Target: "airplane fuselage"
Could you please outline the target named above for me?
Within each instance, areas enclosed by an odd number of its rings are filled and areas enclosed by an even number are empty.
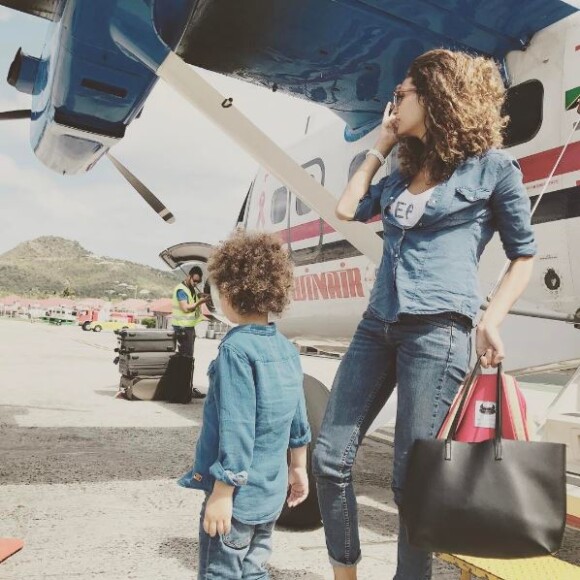
[[[521,164],[524,182],[533,203],[544,188],[546,192],[533,218],[539,246],[533,280],[519,304],[572,315],[580,308],[580,262],[575,253],[580,244],[580,131],[575,132],[559,164],[555,167],[559,154],[579,117],[575,109],[567,111],[567,107],[580,90],[580,79],[575,74],[580,64],[580,17],[574,15],[537,34],[526,51],[513,51],[507,55],[507,68],[511,82],[509,111],[516,122],[509,137],[508,150]],[[332,338],[347,343],[367,303],[376,276],[376,266],[318,217],[276,178],[261,169],[255,179],[241,217],[241,225],[247,228],[277,232],[287,244],[295,265],[294,299],[291,308],[279,323],[287,334],[312,340]],[[307,137],[291,151],[293,156],[313,177],[338,198],[353,171],[376,140],[376,130],[354,143],[344,139],[344,124],[337,123]],[[484,254],[480,265],[481,295],[486,295],[495,282],[505,258],[499,238],[495,236]],[[375,177],[376,182],[397,163],[394,158]],[[377,218],[370,225],[379,235],[382,222]]]

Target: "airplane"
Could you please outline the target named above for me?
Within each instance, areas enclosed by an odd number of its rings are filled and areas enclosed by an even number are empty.
[[[345,348],[366,305],[381,253],[380,224],[341,223],[334,214],[334,205],[351,172],[370,148],[386,102],[414,57],[431,48],[443,46],[482,54],[500,61],[508,92],[506,111],[512,118],[505,144],[520,163],[532,202],[544,195],[533,218],[540,246],[534,280],[503,327],[512,369],[528,369],[565,360],[577,359],[580,351],[580,263],[574,253],[580,242],[580,143],[576,108],[580,94],[580,79],[576,77],[580,55],[580,2],[573,0],[489,0],[458,3],[454,0],[365,0],[274,2],[270,0],[247,0],[235,11],[226,0],[100,0],[0,0],[0,4],[51,20],[51,39],[39,60],[18,52],[9,78],[16,88],[33,95],[31,111],[5,112],[1,118],[31,118],[31,144],[41,162],[62,173],[89,171],[123,136],[127,125],[137,118],[156,79],[160,77],[256,158],[262,168],[250,187],[235,226],[280,232],[295,263],[294,302],[279,324],[282,331],[308,348],[331,353]],[[244,117],[231,100],[218,93],[188,64],[204,68],[322,104],[337,114],[337,123],[305,138],[294,151],[282,151]],[[563,388],[541,420],[544,435],[569,441],[572,480],[580,484],[580,452],[576,434],[580,417],[580,378],[577,372],[567,377]],[[305,370],[310,419],[316,433],[330,387],[332,371]],[[504,256],[496,239],[485,252],[480,271],[484,291],[491,290]],[[173,247],[163,253],[169,266],[180,260],[206,261],[212,249],[200,243],[193,247]],[[396,161],[392,155],[383,171],[391,171]],[[385,420],[393,410],[390,406],[379,419]],[[166,208],[155,209],[167,219]]]

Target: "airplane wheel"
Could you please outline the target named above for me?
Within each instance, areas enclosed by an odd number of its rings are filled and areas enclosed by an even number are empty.
[[[321,515],[319,510],[317,490],[311,467],[311,455],[321,426],[329,396],[329,390],[324,384],[305,373],[304,378],[304,389],[308,419],[310,424],[312,435],[312,440],[307,449],[307,459],[309,486],[309,495],[303,503],[293,508],[289,508],[285,505],[277,522],[280,526],[297,529],[310,529],[321,526]]]
[[[91,321],[85,321],[81,326],[82,330],[84,331],[88,331],[92,330],[90,328]]]
[[[308,481],[309,481],[309,494],[306,500],[301,504],[295,507],[291,508],[285,503],[282,511],[277,521],[277,525],[284,527],[296,529],[310,529],[322,526],[321,516],[319,508],[317,490],[314,476],[312,475],[311,460],[311,452],[314,444],[309,444],[307,451]]]
[[[93,329],[93,332],[101,332],[102,330],[102,326],[100,325],[95,325]]]

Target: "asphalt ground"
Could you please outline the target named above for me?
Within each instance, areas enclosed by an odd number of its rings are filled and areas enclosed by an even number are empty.
[[[189,468],[202,416],[202,402],[195,401],[188,405],[116,400],[119,373],[112,363],[116,342],[114,334],[85,332],[78,327],[59,327],[0,319],[0,537],[16,537],[25,540],[24,549],[0,565],[0,578],[7,580],[65,578],[120,580],[131,579],[179,580],[196,578],[198,516],[203,494],[178,487],[175,480]],[[368,440],[360,450],[354,478],[360,507],[360,523],[363,557],[358,573],[361,579],[384,580],[392,577],[395,568],[397,517],[390,489],[391,448],[386,444]],[[270,568],[272,580],[310,579],[325,580],[333,578],[327,558],[322,528],[306,531],[276,530]],[[194,384],[203,391],[207,389],[206,369],[217,350],[218,341],[197,339]],[[580,534],[568,530],[561,557],[580,564]],[[437,561],[433,578],[443,580],[459,577],[459,572]]]

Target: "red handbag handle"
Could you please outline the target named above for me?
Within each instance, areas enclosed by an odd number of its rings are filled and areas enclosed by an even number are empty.
[[[473,383],[480,370],[482,354],[477,360],[465,384],[461,400],[456,412],[453,422],[448,432],[445,442],[445,460],[451,460],[451,444],[458,428],[460,419],[462,416],[465,404]],[[495,454],[495,460],[502,460],[502,447],[501,443],[502,433],[502,391],[503,387],[502,380],[502,363],[499,363],[497,370],[496,410],[494,442]]]

